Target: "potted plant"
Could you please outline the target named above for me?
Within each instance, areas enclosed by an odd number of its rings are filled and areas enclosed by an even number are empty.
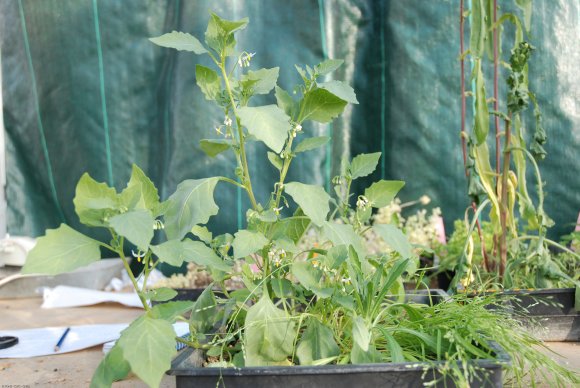
[[[96,370],[91,386],[106,386],[132,372],[151,386],[157,386],[171,365],[177,341],[197,350],[200,361],[191,368],[176,367],[172,373],[179,374],[178,385],[212,384],[224,379],[238,387],[250,375],[252,385],[296,385],[314,378],[327,386],[343,382],[371,383],[380,379],[416,386],[417,382],[481,386],[501,385],[502,367],[510,368],[506,352],[514,361],[510,370],[519,381],[524,377],[525,365],[546,367],[556,383],[577,382],[578,378],[533,347],[541,343],[519,330],[519,324],[507,315],[486,310],[482,300],[446,299],[438,303],[403,294],[400,277],[417,258],[405,235],[394,225],[377,225],[372,228],[393,249],[388,253],[368,254],[363,239],[373,209],[388,204],[405,184],[400,181],[377,181],[356,197],[349,192],[353,180],[372,174],[381,154],[364,154],[342,162],[341,174],[334,179],[336,197],[332,198],[321,186],[285,180],[292,161],[303,152],[315,150],[330,139],[305,136],[308,121],[327,122],[340,115],[348,103],[357,103],[353,88],[339,81],[321,81],[322,77],[340,67],[342,60],[327,60],[313,67],[296,67],[303,82],[295,89],[298,99],[276,85],[278,68],[247,71],[254,53],[236,51],[235,33],[245,28],[249,20],[228,21],[212,13],[205,36],[205,44],[187,33],[173,32],[151,39],[155,44],[208,56],[217,70],[196,64],[196,82],[208,100],[213,100],[224,110],[223,124],[217,128],[219,139],[202,140],[201,147],[210,157],[226,151],[233,152],[238,163],[234,177],[215,177],[185,180],[168,199],[162,203],[153,184],[136,165],[126,188],[120,192],[85,175],[79,180],[74,201],[77,214],[85,225],[106,228],[111,234],[111,242],[98,242],[64,225],[42,237],[27,259],[24,272],[64,272],[99,259],[101,246],[118,254],[124,262],[146,312],[127,328]],[[169,301],[176,292],[167,288],[151,290],[140,286],[129,269],[124,251],[127,245],[144,264],[142,276],[146,279],[159,262],[177,266],[189,261],[208,268],[214,282],[194,301]],[[203,225],[220,210],[212,197],[217,185],[230,184],[245,190],[251,203],[245,230],[213,237]],[[268,198],[260,198],[254,194],[245,148],[249,141],[260,141],[268,147],[266,158],[280,176]],[[311,223],[331,243],[302,249],[296,244]],[[276,104],[257,106],[248,104],[256,94],[268,94],[275,89]],[[178,320],[189,321],[190,333],[186,338],[176,338],[172,323]],[[245,288],[230,292],[224,283],[234,276],[240,276]],[[154,233],[163,233],[168,241],[155,245],[151,243]],[[213,283],[221,289],[223,296],[214,294]],[[162,302],[150,307],[150,301]]]
[[[546,237],[547,231],[553,224],[543,208],[544,186],[537,162],[547,156],[543,146],[547,139],[542,123],[542,116],[535,95],[529,89],[528,66],[534,47],[524,40],[524,31],[529,34],[532,2],[514,2],[524,10],[524,24],[515,14],[506,13],[499,18],[497,0],[489,1],[475,0],[469,12],[464,12],[462,0],[460,4],[461,96],[462,109],[461,134],[465,172],[468,179],[468,192],[471,198],[474,220],[468,229],[467,236],[474,230],[478,231],[481,253],[481,268],[475,267],[470,254],[466,254],[470,241],[466,240],[462,258],[455,269],[457,273],[452,285],[479,290],[489,288],[512,289],[508,294],[523,295],[519,303],[515,303],[516,311],[528,313],[546,323],[546,315],[555,314],[561,317],[554,320],[567,323],[563,329],[560,323],[552,334],[548,331],[543,338],[554,340],[580,340],[580,317],[574,301],[579,285],[578,280],[561,270],[561,265],[557,261],[564,257],[551,254],[549,247],[557,247],[578,260],[580,255]],[[502,24],[510,21],[515,28],[512,50],[507,65],[505,108],[500,111],[499,80],[500,47]],[[471,59],[474,106],[473,131],[468,135],[465,128],[466,115],[465,58],[469,55]],[[523,113],[531,104],[534,108],[535,128],[530,143],[526,141]],[[537,204],[533,203],[528,191],[526,171],[530,163],[535,173],[538,197]],[[492,242],[486,240],[478,219],[488,205]],[[493,71],[493,98],[488,102],[485,84],[486,65],[488,61]],[[468,15],[471,21],[469,50],[464,49],[464,21]],[[553,304],[564,301],[564,305],[550,311],[543,307],[551,300]],[[494,141],[488,142],[492,117],[495,129]],[[568,288],[549,291],[543,289],[561,285]],[[495,157],[490,153],[489,142],[495,146]],[[520,223],[524,224],[525,235],[520,233]],[[519,291],[525,288],[541,289]]]

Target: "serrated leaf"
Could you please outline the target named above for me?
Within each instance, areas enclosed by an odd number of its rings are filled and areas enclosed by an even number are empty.
[[[350,169],[350,173],[353,180],[357,178],[363,177],[372,174],[375,170],[381,155],[381,152],[375,152],[377,153],[363,154],[358,155],[351,160]]]
[[[358,104],[358,99],[357,101],[356,95],[352,87],[345,83],[341,81],[335,80],[323,83],[319,84],[318,83],[318,87],[326,90],[333,94],[339,98],[349,103]]]
[[[217,214],[219,209],[214,200],[213,195],[218,179],[217,177],[194,180],[186,180],[179,184],[175,193],[170,196],[168,200],[170,204],[165,214],[165,230],[169,239],[182,239],[195,225],[207,223],[210,217]]]
[[[166,263],[173,266],[179,267],[185,262],[193,262],[199,265],[224,271],[228,271],[232,268],[226,263],[210,248],[200,241],[193,241],[189,239],[181,240],[170,240],[159,245],[150,247],[153,253],[158,257],[159,261]]]
[[[153,226],[155,221],[149,210],[134,210],[114,216],[109,221],[109,225],[114,229],[116,233],[126,238],[137,247],[144,251],[146,251],[153,237],[154,233]]]
[[[305,216],[301,209],[297,209],[293,217],[282,219],[275,223],[272,232],[272,239],[285,238],[290,238],[294,243],[298,243],[298,242],[310,224],[311,222],[309,218]]]
[[[193,329],[198,333],[205,333],[213,327],[217,317],[217,303],[213,292],[210,287],[207,287],[198,298],[193,305],[192,311],[189,322]]]
[[[205,35],[206,43],[219,54],[223,53],[226,56],[230,56],[234,51],[236,42],[233,33],[245,28],[248,23],[248,18],[245,18],[238,21],[231,21],[220,18],[219,16],[212,12],[210,14],[210,18]]]
[[[22,274],[30,274],[35,273],[53,275],[71,271],[97,261],[101,258],[98,241],[92,239],[76,231],[65,224],[61,224],[58,229],[48,229],[45,236],[38,238],[37,242],[33,249],[29,252],[24,266],[22,269]]]
[[[204,226],[201,226],[197,225],[192,228],[191,233],[207,244],[210,244],[213,238],[212,232],[208,230],[208,228]]]
[[[294,99],[290,96],[290,94],[280,87],[276,86],[275,89],[275,95],[277,102],[278,107],[284,111],[289,117],[293,118],[296,111],[297,104]]]
[[[129,363],[124,358],[122,349],[119,345],[115,344],[102,360],[99,364],[92,377],[90,388],[100,388],[111,387],[112,383],[115,381],[121,380],[128,376],[128,375],[131,370]]]
[[[356,233],[351,224],[339,224],[331,222],[325,222],[322,228],[322,232],[325,237],[332,242],[334,246],[344,245],[345,247],[352,246],[355,250],[359,257],[366,257],[366,251],[363,245],[361,237]]]
[[[301,365],[313,365],[318,360],[322,360],[340,355],[340,350],[334,338],[332,330],[328,327],[324,325],[314,318],[309,318],[306,329],[301,338],[296,350],[297,355]]]
[[[284,361],[292,354],[294,340],[296,333],[296,328],[294,323],[284,311],[276,308],[268,296],[265,293],[258,302],[248,309],[245,322],[245,337],[246,351],[245,366],[262,366]]]
[[[88,173],[84,173],[77,184],[75,194],[73,201],[77,215],[78,215],[81,223],[90,226],[107,226],[108,217],[116,213],[118,206],[118,197],[115,189],[110,187],[106,184],[95,181]]]
[[[275,105],[268,105],[259,107],[242,107],[237,111],[243,125],[247,128],[249,133],[253,135],[259,140],[263,142],[271,149],[277,153],[281,152],[288,136],[288,132],[291,128],[290,119],[282,110]]]
[[[155,213],[160,207],[158,191],[153,183],[137,165],[133,164],[131,176],[126,188],[120,194],[121,204],[131,210],[134,209],[150,210],[154,216],[160,215]]]
[[[476,60],[474,71],[475,73],[475,110],[474,131],[477,145],[480,145],[485,142],[489,131],[489,111],[487,105],[484,76],[481,67],[481,60]]]
[[[237,259],[245,257],[256,252],[264,247],[269,241],[262,233],[255,231],[243,230],[237,231],[234,236],[235,236],[232,246],[234,250],[234,258]]]
[[[180,316],[193,309],[193,302],[189,301],[174,301],[170,302],[153,305],[151,309],[150,314],[152,318],[162,319],[170,322],[174,322],[178,316]]]
[[[171,323],[164,320],[152,318],[146,315],[139,318],[135,321],[126,329],[122,332],[117,344],[122,348],[124,357],[130,365],[133,372],[142,380],[147,384],[153,387],[158,387],[164,374],[171,366],[171,361],[176,353],[176,349],[175,332]]]
[[[381,180],[374,183],[369,187],[365,191],[365,196],[368,200],[371,206],[378,208],[384,207],[390,204],[392,200],[396,197],[397,193],[405,186],[405,182],[401,181],[393,181]]]
[[[198,85],[205,96],[206,100],[215,100],[221,91],[221,78],[213,69],[197,64],[195,73],[197,86]]]
[[[334,71],[340,67],[344,62],[344,60],[340,59],[328,59],[315,66],[314,71],[320,76],[322,76],[330,73]]]
[[[385,242],[388,245],[394,250],[400,254],[403,259],[410,258],[415,256],[412,251],[412,246],[409,242],[407,238],[404,234],[400,229],[393,225],[387,224],[377,224],[373,226],[373,229]]]
[[[366,325],[363,318],[358,316],[353,319],[353,327],[352,331],[353,337],[354,342],[365,352],[369,350],[369,346],[371,338],[371,334]]]
[[[214,157],[232,147],[233,141],[229,139],[201,139],[200,142],[200,147],[209,157]]]
[[[292,264],[291,271],[292,273],[304,288],[308,290],[312,290],[320,288],[320,280],[323,273],[318,269],[314,268],[311,262],[305,261],[296,261]]]
[[[146,299],[157,302],[165,302],[170,300],[174,298],[178,293],[174,290],[170,288],[164,287],[160,287],[162,288],[158,288],[150,290],[145,294]]]
[[[249,81],[251,84],[251,94],[268,94],[276,85],[277,80],[279,75],[279,67],[273,67],[275,68],[267,69],[263,68],[256,71],[248,71],[248,73],[242,76],[240,82],[243,84]]]
[[[207,52],[199,40],[190,34],[176,31],[172,31],[174,32],[164,34],[158,37],[150,38],[148,39],[157,45],[164,47],[176,49],[180,51],[189,51],[199,55]]]
[[[307,120],[311,120],[323,123],[329,122],[333,119],[341,114],[348,103],[330,92],[324,89],[317,88],[311,91],[307,92],[301,102],[300,106],[301,116],[296,121],[301,122]]]
[[[283,166],[283,161],[280,157],[280,156],[273,152],[269,151],[268,150],[267,155],[268,159],[273,166],[279,170],[282,170]]]
[[[326,144],[327,144],[331,137],[325,136],[321,136],[319,137],[314,137],[305,139],[298,144],[294,150],[295,153],[299,153],[308,151],[313,150]]]
[[[284,185],[285,192],[290,195],[303,211],[312,221],[315,225],[320,226],[324,223],[330,210],[329,201],[330,201],[330,197],[321,186],[315,185],[309,185],[298,182],[291,182]]]

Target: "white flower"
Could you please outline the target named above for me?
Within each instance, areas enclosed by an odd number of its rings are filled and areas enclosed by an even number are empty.
[[[296,124],[294,128],[296,132],[298,132],[302,131],[302,126],[300,124]]]
[[[424,206],[428,205],[431,201],[430,197],[426,195],[423,195],[419,200],[422,205]]]
[[[232,125],[233,121],[232,120],[229,116],[226,115],[224,121],[224,125],[228,126],[228,127]]]
[[[360,209],[365,209],[369,203],[368,199],[364,196],[360,195],[362,196],[359,196],[357,202],[356,201],[356,206]]]

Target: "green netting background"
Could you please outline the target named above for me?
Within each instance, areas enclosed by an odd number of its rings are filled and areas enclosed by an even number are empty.
[[[95,178],[122,188],[129,177],[131,163],[137,163],[156,183],[163,198],[171,194],[180,180],[215,175],[233,176],[234,159],[226,154],[209,160],[198,147],[198,140],[212,136],[213,127],[223,120],[218,110],[205,101],[194,80],[194,64],[207,61],[188,53],[159,48],[146,39],[176,29],[203,37],[210,7],[223,17],[233,19],[249,16],[251,25],[237,39],[244,50],[257,53],[251,68],[281,66],[279,84],[289,90],[298,79],[293,64],[315,64],[326,57],[345,58],[346,65],[335,76],[353,85],[360,101],[331,126],[321,125],[307,127],[309,135],[332,133],[332,144],[325,149],[299,157],[288,179],[327,184],[339,167],[341,156],[381,150],[384,155],[377,173],[355,188],[360,190],[376,178],[401,179],[408,183],[400,196],[408,200],[427,193],[443,211],[448,229],[467,205],[459,139],[459,0],[352,1],[346,0],[241,1],[129,0],[0,0],[0,34],[7,168],[8,231],[12,234],[37,236],[63,222],[86,231],[79,223],[72,204],[76,182],[85,170]],[[579,62],[580,4],[579,0],[535,0],[532,22],[532,44],[538,48],[532,60],[530,78],[544,112],[545,126],[549,136],[548,159],[540,164],[547,184],[546,209],[558,224],[551,235],[568,233],[580,209],[580,95]],[[236,189],[221,185],[215,196],[223,211],[210,222],[216,231],[230,231],[244,222],[247,200]],[[262,156],[261,144],[250,145],[250,164],[259,198],[265,202],[276,172]],[[512,1],[499,2],[512,9]]]

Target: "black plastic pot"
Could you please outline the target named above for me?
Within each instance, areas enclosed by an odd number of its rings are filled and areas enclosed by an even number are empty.
[[[575,310],[575,288],[567,288],[563,289],[553,289],[506,291],[501,294],[515,297],[510,299],[510,304],[516,317],[522,316],[522,321],[528,330],[537,338],[546,341],[572,341],[576,342],[580,341],[580,312]]]
[[[438,371],[438,367],[443,365],[445,361],[364,364],[358,365],[335,365],[313,366],[221,368],[203,368],[204,356],[200,350],[187,349],[176,358],[172,364],[172,369],[166,373],[176,376],[176,387],[181,388],[191,387],[202,388],[214,388],[218,386],[247,388],[270,387],[296,388],[301,387],[333,388],[370,387],[421,387],[425,382],[437,380],[435,387],[456,387],[449,376],[443,377]],[[475,360],[470,362],[475,371],[474,379],[471,383],[470,387],[502,387],[502,367],[510,362],[509,356],[496,344],[492,343],[497,356],[493,359]],[[436,304],[449,297],[444,291],[440,290],[418,291],[415,295],[408,295],[407,299],[417,303]]]

